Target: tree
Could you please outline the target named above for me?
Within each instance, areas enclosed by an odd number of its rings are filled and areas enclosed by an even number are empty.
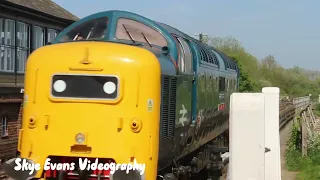
[[[240,74],[239,72],[239,91],[242,92],[247,92],[254,91],[254,86],[252,81],[251,81],[247,72],[243,70],[243,68],[241,64],[237,58],[238,57],[232,56],[230,57],[237,63],[239,70]]]
[[[271,55],[267,56],[260,61],[254,56],[245,50],[240,41],[230,36],[224,38],[218,37],[212,38],[208,37],[208,44],[223,52],[236,61],[239,67],[240,71],[240,92],[261,92],[261,88],[271,86],[279,87],[281,94],[287,94],[294,97],[299,96],[304,96],[307,94],[312,94],[312,97],[318,97],[318,94],[320,94],[320,72],[314,71],[306,70],[297,66],[289,69],[285,69],[278,64],[275,57]]]

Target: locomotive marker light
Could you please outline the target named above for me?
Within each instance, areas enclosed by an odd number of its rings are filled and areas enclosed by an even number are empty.
[[[62,92],[66,90],[66,86],[67,86],[66,82],[62,80],[58,80],[54,82],[53,87],[56,92]]]
[[[114,93],[116,90],[116,84],[110,81],[106,82],[103,86],[103,89],[105,93],[110,94]]]
[[[77,143],[80,144],[82,144],[85,140],[85,135],[81,133],[78,133],[75,138]]]

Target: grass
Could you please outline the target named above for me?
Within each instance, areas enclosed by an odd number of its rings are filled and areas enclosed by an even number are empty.
[[[320,165],[309,165],[305,167],[298,173],[298,174],[296,178],[296,180],[319,180],[320,178]]]
[[[286,154],[286,165],[288,170],[291,171],[296,171],[300,172],[297,175],[296,180],[319,180],[320,178],[320,136],[316,137],[312,143],[311,141],[308,145],[308,155],[304,157],[302,156],[301,149],[301,139],[299,130],[300,128],[300,119],[298,119],[298,121],[294,123],[290,139],[288,143],[288,148]],[[317,104],[315,108],[315,115],[319,116],[320,114],[320,104]]]

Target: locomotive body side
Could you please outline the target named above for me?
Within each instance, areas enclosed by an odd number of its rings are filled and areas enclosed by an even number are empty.
[[[219,51],[206,45],[174,28],[162,23],[157,23],[167,30],[175,40],[178,48],[178,56],[177,60],[178,68],[176,100],[175,128],[171,126],[167,129],[174,132],[171,137],[160,138],[159,155],[159,169],[163,168],[172,163],[172,159],[189,162],[189,155],[196,151],[200,148],[228,130],[229,108],[229,100],[231,94],[238,91],[238,69],[236,63],[222,55]],[[160,122],[166,122],[166,119],[161,118]]]
[[[238,72],[236,64],[216,50],[167,25],[157,23],[153,21],[133,13],[121,11],[108,11],[89,16],[73,24],[58,35],[52,45],[39,48],[28,58],[25,79],[25,98],[23,116],[23,125],[19,137],[19,145],[18,150],[23,158],[43,164],[45,159],[49,157],[56,162],[68,162],[80,157],[98,158],[104,161],[114,161],[118,163],[129,163],[135,159],[140,163],[146,163],[145,173],[142,178],[136,174],[125,175],[125,171],[115,173],[112,179],[130,177],[145,180],[154,180],[159,172],[167,167],[172,166],[172,161],[181,161],[192,153],[203,147],[228,129],[229,105],[229,98],[232,92],[238,91]],[[36,173],[35,178],[64,177],[68,176],[68,172],[57,172],[46,171],[42,169]],[[114,82],[115,86],[105,85],[110,81]],[[110,177],[108,172],[103,172],[106,177]],[[95,174],[89,172],[90,176]]]

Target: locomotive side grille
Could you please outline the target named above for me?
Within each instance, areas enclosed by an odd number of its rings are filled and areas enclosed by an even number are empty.
[[[169,114],[168,131],[168,137],[173,137],[174,135],[175,122],[176,112],[176,89],[177,79],[175,78],[171,78],[170,81],[170,85],[169,92],[170,90],[169,99]]]
[[[176,91],[177,79],[174,77],[169,77],[166,76],[162,77],[162,91],[161,112],[161,119],[160,126],[161,124],[160,133],[161,138],[169,138],[174,136],[175,121],[176,111]]]
[[[160,121],[161,129],[160,128],[161,137],[163,138],[167,137],[168,131],[168,123],[169,115],[168,111],[169,107],[169,90],[170,78],[168,77],[163,77],[162,80],[162,90],[161,107],[161,117]]]

